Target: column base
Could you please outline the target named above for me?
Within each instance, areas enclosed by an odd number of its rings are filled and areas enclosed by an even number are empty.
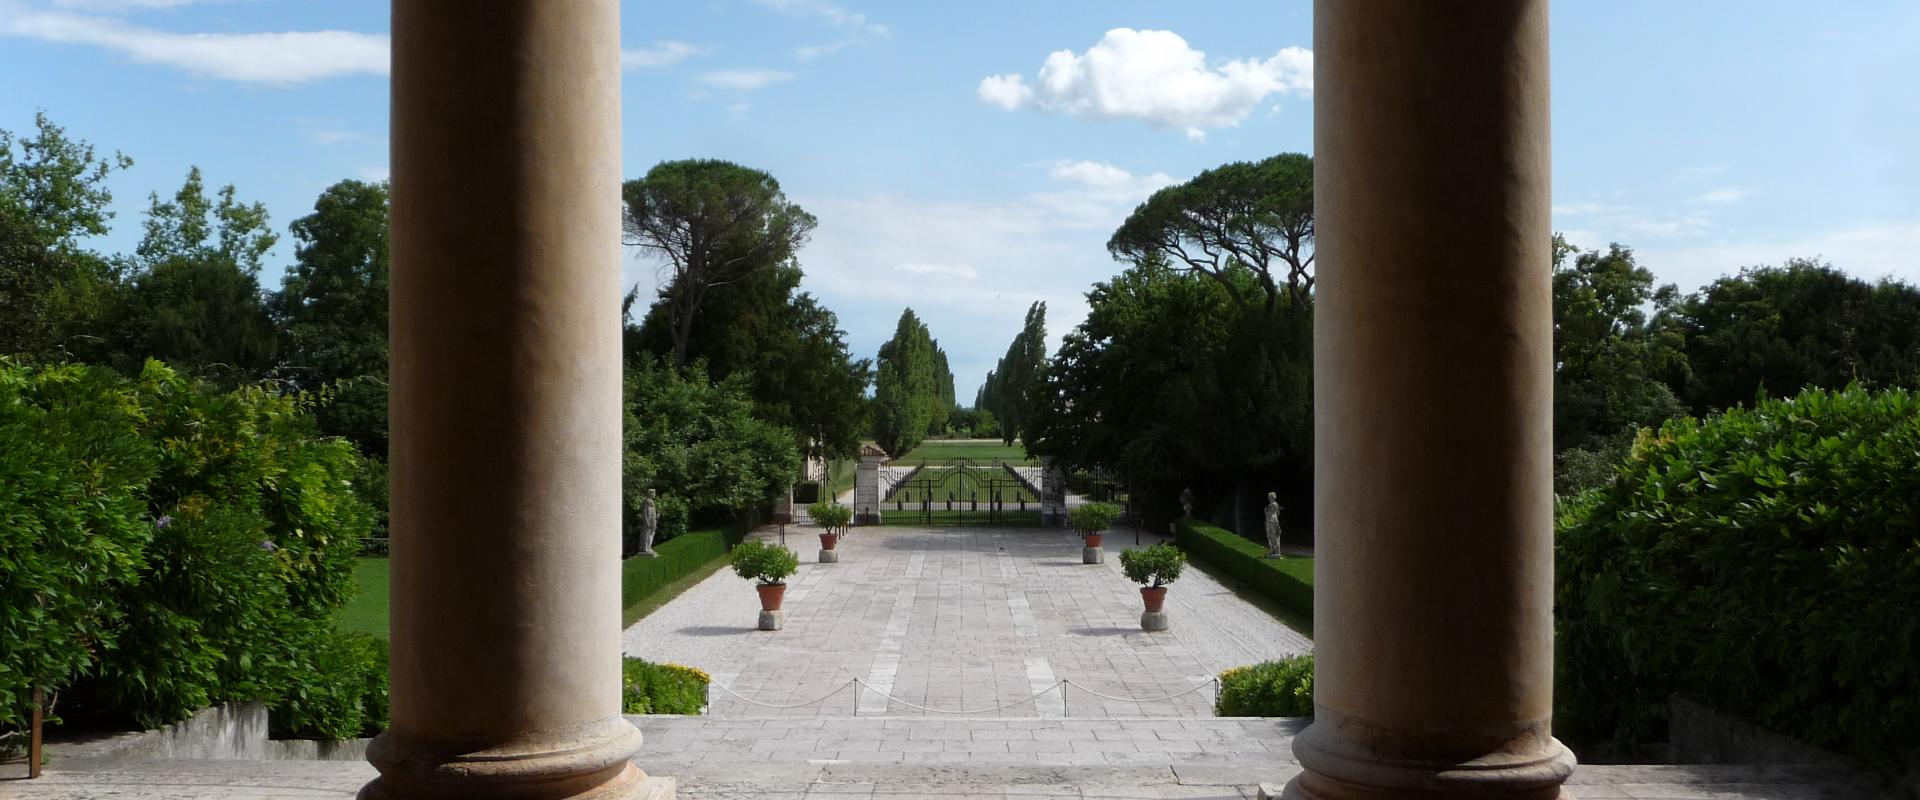
[[[1155,632],[1170,630],[1170,619],[1168,613],[1164,611],[1154,612],[1143,612],[1140,625],[1144,631]]]
[[[537,740],[473,749],[457,743],[411,741],[390,731],[379,735],[369,747],[368,760],[382,773],[358,792],[359,800],[413,800],[419,798],[480,798],[484,800],[632,800],[658,797],[661,786],[670,798],[675,790],[673,781],[653,781],[631,761],[643,741],[641,732],[620,716],[561,732],[550,733]]]
[[[1097,547],[1085,547],[1083,550],[1083,564],[1099,564],[1104,562],[1104,552],[1103,548]]]
[[[1442,763],[1399,760],[1367,751],[1340,738],[1342,731],[1364,725],[1341,726],[1320,708],[1317,720],[1293,740],[1293,751],[1304,770],[1288,783],[1282,796],[1291,800],[1393,800],[1403,798],[1448,800],[1572,800],[1573,795],[1562,786],[1577,765],[1573,753],[1552,736],[1528,752],[1495,752],[1470,761]]]
[[[818,563],[838,563],[840,559],[838,550],[823,550],[819,550]]]
[[[783,628],[785,615],[784,610],[776,610],[770,611],[762,610],[758,622],[758,629],[762,631],[777,631]]]

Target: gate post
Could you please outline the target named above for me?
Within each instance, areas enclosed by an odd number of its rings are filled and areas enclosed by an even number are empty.
[[[854,492],[854,525],[875,525],[881,523],[881,501],[880,468],[886,459],[886,453],[872,444],[861,447]]]
[[[1043,527],[1065,527],[1067,513],[1066,504],[1066,469],[1057,458],[1050,456],[1042,458],[1042,469],[1040,485],[1042,523]]]

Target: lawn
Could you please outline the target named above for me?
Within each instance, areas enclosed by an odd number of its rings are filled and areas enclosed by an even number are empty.
[[[1021,444],[1006,445],[997,439],[974,439],[970,440],[927,440],[894,463],[904,465],[925,463],[932,464],[947,464],[963,460],[985,465],[998,461],[1013,463],[1034,464],[1038,461],[1029,457]]]
[[[384,640],[388,638],[389,618],[389,562],[386,556],[363,556],[358,558],[354,571],[354,580],[358,590],[341,610],[337,625],[338,629],[348,632],[366,633]]]
[[[924,500],[930,499],[936,508],[942,508],[951,500],[957,509],[964,503],[976,501],[984,508],[995,492],[999,493],[1004,505],[1017,508],[1023,499],[1029,507],[1037,508],[1038,497],[1003,469],[985,466],[977,470],[960,471],[931,468],[921,470],[883,502],[883,511],[894,507],[896,500],[910,509],[915,508]]]

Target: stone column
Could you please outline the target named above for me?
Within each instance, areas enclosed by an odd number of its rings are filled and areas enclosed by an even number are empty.
[[[362,798],[620,798],[648,792],[647,779],[630,761],[642,743],[640,733],[620,715],[620,509],[621,347],[618,295],[620,225],[619,0],[502,0],[473,4],[439,0],[394,0],[392,14],[391,411],[392,429],[391,726],[368,750],[381,775],[362,790]]]
[[[1397,0],[1318,0],[1314,15],[1317,255],[1316,366],[1316,720],[1293,744],[1304,770],[1286,796],[1330,800],[1435,797],[1531,800],[1562,797],[1574,756],[1551,735],[1552,601],[1550,186],[1547,0],[1480,0],[1444,3]]]
[[[882,493],[880,469],[887,459],[887,453],[872,445],[864,445],[860,451],[854,493],[855,525],[880,525]]]

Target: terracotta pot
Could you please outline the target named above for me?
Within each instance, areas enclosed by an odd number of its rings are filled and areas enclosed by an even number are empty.
[[[760,598],[763,611],[777,611],[781,609],[786,586],[783,582],[774,584],[761,584],[756,587]]]
[[[1146,612],[1153,613],[1162,611],[1168,587],[1141,587],[1141,592]]]
[[[838,535],[834,533],[819,533],[819,537],[821,544],[822,550],[835,550],[838,538]]]
[[[1102,546],[1104,531],[1091,532],[1084,533],[1083,536],[1087,547],[1097,548]]]

